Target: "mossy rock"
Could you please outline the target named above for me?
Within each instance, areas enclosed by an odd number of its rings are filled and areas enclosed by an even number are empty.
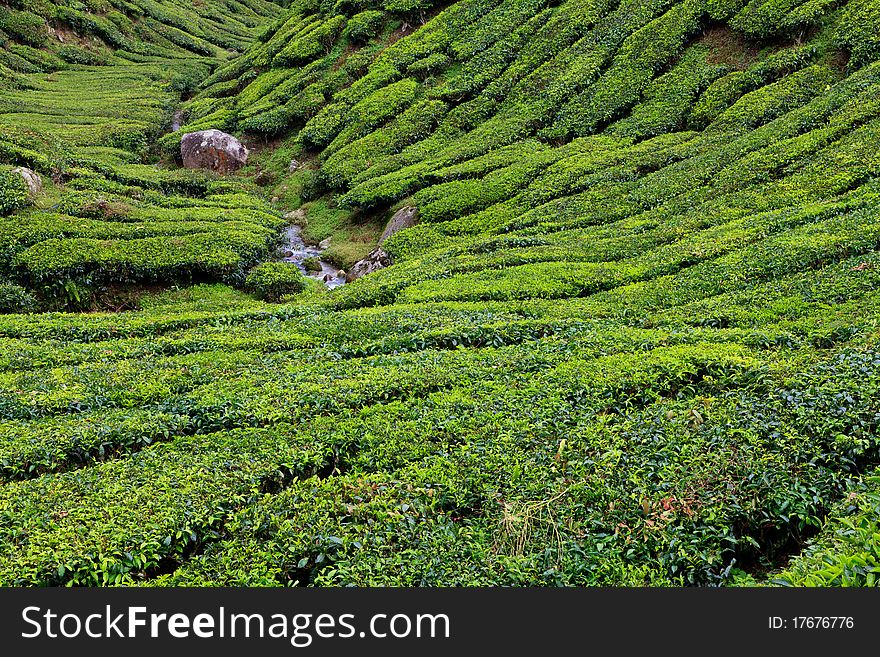
[[[318,258],[314,257],[310,257],[305,259],[302,263],[304,268],[309,272],[318,272],[322,271],[322,267]]]

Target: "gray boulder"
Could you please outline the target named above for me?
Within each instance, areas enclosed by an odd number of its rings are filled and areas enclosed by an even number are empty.
[[[414,226],[418,223],[418,208],[410,206],[404,206],[395,213],[388,222],[379,240],[378,244],[380,245],[393,235],[401,230]]]
[[[38,196],[41,192],[43,187],[42,180],[38,173],[26,167],[16,167],[10,172],[20,176],[24,181],[28,189],[29,196],[32,200]]]
[[[181,155],[184,167],[190,169],[205,169],[221,174],[231,173],[239,169],[247,163],[248,157],[248,150],[238,139],[224,132],[214,129],[184,134],[181,141]]]

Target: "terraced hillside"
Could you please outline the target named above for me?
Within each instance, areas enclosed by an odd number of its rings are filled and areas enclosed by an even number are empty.
[[[205,276],[242,281],[247,269],[270,252],[280,221],[258,197],[236,195],[240,186],[186,171],[158,169],[149,145],[169,129],[181,96],[190,95],[212,70],[250,42],[263,24],[281,11],[279,6],[258,0],[188,7],[172,2],[119,3],[118,9],[101,2],[87,8],[80,3],[47,3],[0,9],[0,34],[11,71],[0,84],[0,158],[5,164],[28,166],[42,175],[46,190],[32,208],[3,171],[3,214],[18,213],[0,220],[0,311],[27,308],[89,307],[97,299],[109,299],[103,306],[127,307],[123,287],[132,282],[189,281]],[[8,25],[30,23],[42,37],[27,39]],[[31,67],[17,61],[26,56],[35,62]],[[13,286],[24,285],[29,293]]]
[[[261,15],[272,19],[238,55],[149,53],[47,74],[19,71],[0,94],[0,160],[43,172],[48,188],[33,204],[9,191],[1,220],[0,305],[22,312],[0,317],[0,583],[23,585],[129,584],[158,585],[877,585],[879,568],[876,491],[880,468],[880,295],[880,2],[873,0],[570,0],[461,0],[450,4],[391,0],[381,3],[297,3]],[[270,261],[282,226],[297,220],[308,240],[331,240],[326,253],[347,268],[375,247],[389,214],[402,207],[417,207],[419,223],[381,242],[391,265],[331,291],[301,282],[271,294],[255,283],[286,268]],[[252,149],[251,165],[226,178],[177,169],[180,135],[208,127],[240,134]],[[106,309],[122,299],[129,312],[33,312],[65,308]],[[89,79],[118,88],[102,97],[78,90]],[[180,97],[181,131],[165,130]]]

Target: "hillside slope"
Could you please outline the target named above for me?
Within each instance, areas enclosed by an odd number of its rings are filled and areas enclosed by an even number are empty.
[[[880,462],[880,354],[877,343],[880,314],[880,1],[792,0],[465,0],[441,5],[413,0],[332,4],[303,1],[261,15],[268,21],[240,55],[140,53],[179,65],[139,77],[157,64],[115,54],[106,67],[76,65],[57,73],[20,72],[0,95],[0,161],[36,167],[48,181],[44,197],[4,212],[0,266],[10,309],[93,307],[128,290],[176,286],[130,302],[136,312],[0,315],[0,582],[9,584],[286,585],[594,585],[783,583],[876,584],[876,472]],[[381,244],[394,264],[332,291],[313,286],[274,305],[217,282],[240,286],[252,264],[269,259],[281,227],[294,219],[346,267],[373,248],[388,216],[402,206],[416,206],[420,222]],[[181,134],[205,128],[234,131],[252,147],[252,164],[235,177],[221,178],[175,168]],[[66,95],[88,78],[119,82],[125,114],[114,114],[113,92],[90,104]],[[54,110],[71,102],[94,124]],[[165,129],[180,97],[181,131]]]
[[[87,8],[79,3],[33,3],[0,10],[0,27],[28,23],[41,38],[24,38],[19,29],[0,32],[6,58],[30,57],[31,67],[8,62],[17,69],[4,78],[0,67],[0,164],[0,214],[13,215],[0,220],[0,313],[23,308],[87,308],[103,298],[108,307],[127,307],[125,286],[134,281],[149,283],[210,277],[241,282],[247,269],[268,254],[282,221],[257,197],[237,195],[240,187],[193,172],[158,169],[151,144],[171,127],[174,109],[221,63],[247,47],[265,23],[282,11],[278,6],[261,0],[187,6],[150,0],[143,3],[98,3]],[[31,167],[43,177],[44,191],[32,208],[8,174],[11,165]]]

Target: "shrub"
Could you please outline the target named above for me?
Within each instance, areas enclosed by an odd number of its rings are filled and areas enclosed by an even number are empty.
[[[294,66],[305,62],[321,54],[328,54],[338,38],[342,33],[347,21],[344,16],[335,16],[321,22],[313,29],[305,31],[306,33],[295,38],[276,55],[272,63],[276,67]]]
[[[108,126],[104,131],[102,142],[106,145],[111,147],[129,151],[133,153],[141,153],[146,150],[148,143],[144,124],[132,123],[121,121]]]
[[[15,54],[37,66],[41,72],[48,72],[67,68],[67,63],[56,55],[45,50],[36,49],[32,47],[12,44],[8,48],[10,53]]]
[[[351,17],[348,21],[343,33],[343,36],[352,42],[357,43],[365,43],[377,35],[380,31],[385,18],[384,11],[369,10],[357,14]]]
[[[37,308],[37,302],[34,296],[24,288],[16,284],[0,281],[0,314],[17,313],[27,313],[34,312]]]
[[[717,80],[708,87],[698,100],[693,109],[691,117],[691,124],[703,128],[745,94],[777,80],[794,72],[807,65],[816,53],[816,49],[810,45],[793,48],[784,49],[754,64],[744,71],[733,71]]]
[[[57,53],[60,58],[72,64],[95,65],[108,65],[110,56],[106,51],[99,51],[80,47],[73,45],[67,44],[58,48]]]
[[[267,301],[274,302],[280,301],[284,296],[299,293],[305,289],[306,281],[298,268],[293,264],[281,262],[268,262],[259,265],[250,271],[245,281],[245,286],[259,297]]]
[[[407,68],[408,73],[417,77],[424,78],[430,75],[437,74],[449,65],[451,61],[449,57],[441,53],[435,53],[418,60],[409,65]]]
[[[315,257],[310,257],[303,260],[302,264],[305,269],[309,272],[318,272],[322,271],[322,268],[319,259]]]
[[[852,0],[844,8],[836,26],[835,37],[836,43],[848,50],[851,55],[851,66],[855,68],[863,66],[880,57],[880,0]]]
[[[811,540],[805,551],[796,557],[785,571],[774,578],[774,583],[786,586],[810,586],[833,587],[849,586],[872,587],[880,585],[880,510],[880,470],[866,475],[860,485],[848,492],[843,502],[837,504],[819,535]]]
[[[48,39],[47,26],[45,20],[41,17],[29,12],[20,12],[0,6],[0,29],[15,38],[22,43],[37,47],[45,45]]]
[[[412,12],[423,11],[431,8],[436,0],[384,0],[383,7],[388,11],[403,14],[407,14]]]

